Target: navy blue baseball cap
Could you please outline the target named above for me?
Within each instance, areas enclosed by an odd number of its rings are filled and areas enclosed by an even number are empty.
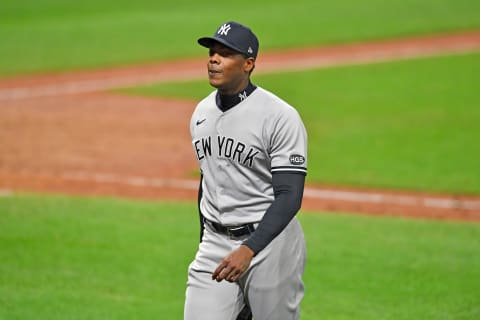
[[[219,27],[212,37],[202,37],[197,40],[199,44],[205,47],[210,48],[214,42],[220,43],[246,56],[256,58],[257,56],[259,45],[258,39],[251,29],[237,22],[231,21],[223,24]]]

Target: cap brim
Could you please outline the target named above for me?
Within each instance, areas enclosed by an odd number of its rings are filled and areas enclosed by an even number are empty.
[[[206,37],[202,37],[197,40],[198,43],[203,46],[209,48],[211,47],[213,43],[219,43],[242,54],[245,54],[242,50],[234,46],[223,39],[222,38]]]

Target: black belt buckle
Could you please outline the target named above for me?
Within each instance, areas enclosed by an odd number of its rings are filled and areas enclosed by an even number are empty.
[[[246,224],[239,226],[224,226],[222,225],[204,218],[204,222],[212,226],[215,231],[228,235],[231,238],[238,238],[247,235],[251,234],[255,231],[255,227],[253,223]]]
[[[241,226],[235,227],[227,227],[227,235],[231,236],[229,237],[232,238],[238,238],[243,236],[248,235],[254,232],[255,230],[253,224],[246,224]]]

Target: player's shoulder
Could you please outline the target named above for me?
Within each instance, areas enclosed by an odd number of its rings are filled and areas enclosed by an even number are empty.
[[[213,91],[201,100],[198,103],[196,108],[198,109],[201,108],[206,108],[210,107],[215,106],[215,98],[217,91],[218,90],[215,90]]]
[[[258,91],[256,97],[262,105],[262,109],[270,113],[277,114],[299,114],[295,107],[272,92],[268,90],[261,87],[258,87],[256,91]]]
[[[199,113],[201,114],[208,113],[215,109],[216,107],[215,98],[217,90],[215,90],[198,102],[193,112],[192,117]]]
[[[216,108],[215,105],[215,100],[216,90],[212,92],[204,98],[199,102],[197,104],[193,112],[192,113],[190,120],[190,125],[192,126],[195,120],[199,117],[203,117],[209,114]]]

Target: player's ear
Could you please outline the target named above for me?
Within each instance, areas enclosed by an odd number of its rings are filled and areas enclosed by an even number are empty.
[[[247,73],[251,73],[253,70],[255,66],[255,59],[251,57],[250,57],[246,59],[244,65],[244,71]]]

